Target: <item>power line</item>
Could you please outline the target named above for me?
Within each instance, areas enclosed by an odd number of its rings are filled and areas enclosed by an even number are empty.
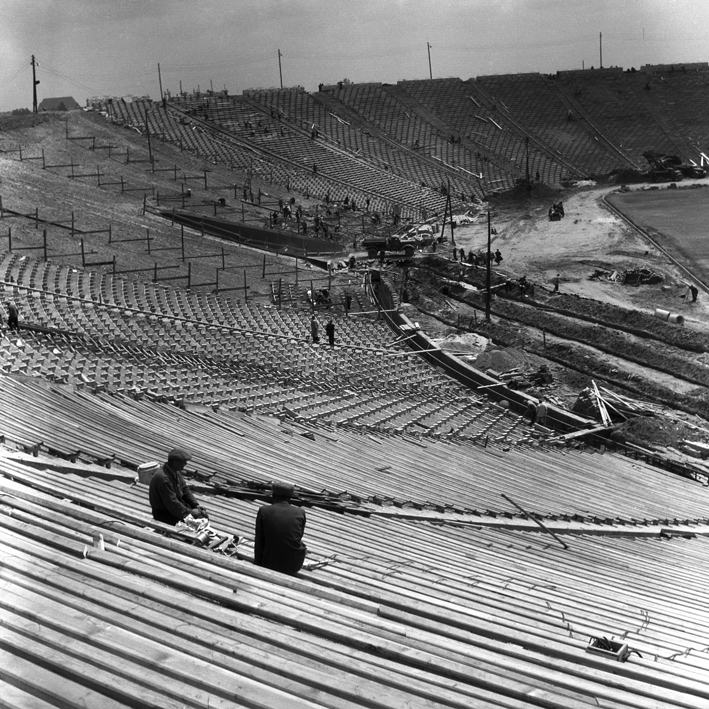
[[[13,81],[21,74],[25,71],[27,71],[30,65],[24,61],[23,61],[21,65],[13,72],[4,78],[0,79],[0,86]]]
[[[64,80],[85,91],[87,91],[91,94],[99,94],[102,92],[95,88],[87,86],[55,69],[43,62],[41,64],[37,64],[44,70]]]

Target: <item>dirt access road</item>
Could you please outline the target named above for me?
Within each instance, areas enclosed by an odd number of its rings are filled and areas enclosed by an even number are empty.
[[[504,258],[498,272],[514,277],[525,275],[531,282],[551,290],[553,277],[559,272],[562,282],[561,288],[565,292],[651,313],[660,308],[680,313],[686,318],[688,327],[695,327],[709,323],[709,293],[694,303],[680,297],[686,293],[687,275],[644,236],[609,209],[603,202],[603,197],[619,189],[615,187],[590,187],[561,191],[557,196],[525,203],[500,202],[492,207],[492,224],[497,233],[492,236],[492,250],[499,248]],[[664,281],[659,285],[628,286],[606,279],[590,279],[595,271],[618,272],[640,267],[645,267],[662,275]],[[466,250],[486,248],[487,222],[483,215],[476,224],[459,227],[456,231],[456,245]],[[689,194],[695,200],[709,197],[705,190],[668,190],[666,186],[652,193],[662,205],[674,199],[682,203]],[[558,222],[548,221],[548,206],[556,199],[564,199],[565,218]],[[687,268],[692,269],[691,247],[685,254]],[[674,224],[672,217],[664,216],[667,210],[659,209],[658,214],[663,215],[668,225]],[[634,193],[650,185],[633,185]],[[709,178],[691,183],[709,185]],[[686,209],[681,203],[676,209]]]

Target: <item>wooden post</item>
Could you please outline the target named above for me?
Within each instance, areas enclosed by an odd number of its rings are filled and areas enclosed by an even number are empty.
[[[82,262],[82,266],[85,266],[85,251],[84,240],[82,236],[81,241],[81,248]]]
[[[546,348],[546,330],[544,329],[542,329],[543,341],[543,346],[545,350]]]
[[[278,299],[278,308],[281,309],[282,305],[282,278],[279,278]]]
[[[296,287],[298,284],[298,257],[296,257],[295,260],[295,281]]]
[[[111,244],[112,242],[112,225],[113,224],[109,223],[109,227],[108,232],[109,233],[108,244]]]
[[[42,168],[46,170],[46,166],[44,149],[42,147]]]
[[[190,289],[191,287],[191,262],[188,262],[188,279],[187,288]]]
[[[185,259],[185,253],[184,232],[184,225],[181,225],[181,244],[182,260],[184,263]]]
[[[208,170],[205,168],[203,169],[204,177],[204,186],[205,192],[208,188],[207,179],[207,174]]]
[[[101,185],[101,182],[100,177],[101,179],[100,167],[101,166],[97,165],[97,185],[100,189]]]
[[[152,254],[151,253],[150,235],[149,228],[146,228],[146,232],[147,248],[148,255]]]
[[[153,278],[153,282],[157,282],[158,278],[157,277],[157,271],[158,267],[157,264],[157,260],[154,265],[154,271]]]
[[[72,238],[74,236],[75,228],[75,218],[74,213],[72,210],[71,217],[71,234]]]
[[[175,208],[173,204],[171,219],[171,225],[174,226],[175,220]]]
[[[242,222],[245,222],[245,211],[244,204],[243,201],[241,206],[242,214]]]
[[[246,303],[248,299],[247,292],[247,278],[246,271],[245,268],[243,272],[244,280],[244,300]]]
[[[38,207],[36,207],[35,212],[35,228],[38,229]]]
[[[43,231],[43,246],[44,260],[47,261],[47,231],[45,228]]]
[[[0,218],[4,218],[4,210],[2,202],[2,196],[0,196]]]
[[[215,293],[218,294],[219,292],[219,276],[220,270],[218,267],[216,270],[216,280],[215,278],[216,284]]]
[[[315,295],[312,278],[310,281],[310,292],[311,298],[310,296],[311,306],[311,312],[314,312],[315,302]]]
[[[12,252],[12,234],[11,227],[8,228],[9,251]]]
[[[263,260],[262,279],[265,279],[266,275],[266,255],[264,252]]]
[[[116,258],[115,253],[113,257],[113,263],[112,272],[115,276],[116,270]]]
[[[221,249],[222,261],[222,268],[224,271],[226,267],[225,264],[225,251],[223,245]]]

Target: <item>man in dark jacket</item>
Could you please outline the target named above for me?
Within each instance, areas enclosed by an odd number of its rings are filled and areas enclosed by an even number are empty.
[[[335,341],[335,326],[333,321],[330,318],[327,323],[325,328],[329,343],[330,347],[334,347]]]
[[[256,565],[284,573],[294,575],[302,568],[307,548],[302,542],[306,519],[303,508],[291,506],[290,501],[294,488],[292,484],[277,482],[273,484],[273,501],[271,505],[261,507],[257,514],[255,530],[254,560]]]
[[[168,455],[168,460],[158,472],[151,479],[149,491],[149,498],[154,519],[173,526],[190,515],[195,518],[208,517],[206,510],[199,505],[181,473],[192,456],[181,449],[172,449]]]

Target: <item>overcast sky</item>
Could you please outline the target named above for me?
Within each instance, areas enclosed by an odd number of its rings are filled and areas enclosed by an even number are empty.
[[[38,60],[38,98],[72,95],[82,106],[89,95],[159,95],[157,64],[161,65],[163,88],[173,91],[212,87],[238,93],[246,88],[279,86],[278,49],[282,54],[283,85],[315,90],[319,82],[332,83],[345,78],[358,82],[429,78],[427,43],[429,43],[433,76],[468,78],[484,74],[543,72],[599,66],[599,32],[602,36],[603,66],[639,67],[644,64],[709,61],[709,0],[0,0],[0,111],[32,106],[31,54]]]

